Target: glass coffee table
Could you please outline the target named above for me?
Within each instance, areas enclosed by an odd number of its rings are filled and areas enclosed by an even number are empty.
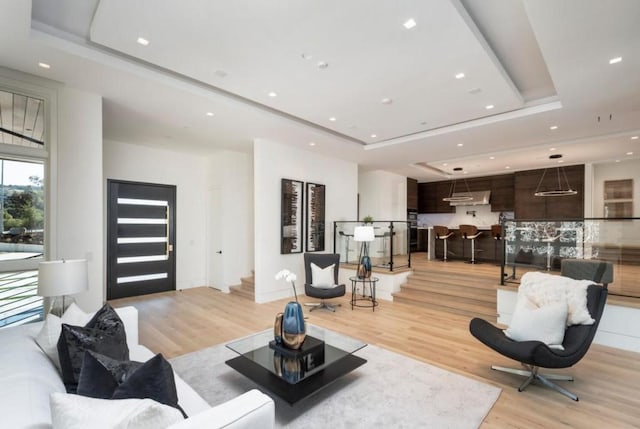
[[[321,341],[310,341],[308,337],[303,348],[308,344],[314,347],[308,352],[296,356],[294,352],[284,352],[269,345],[274,337],[273,329],[263,331],[227,344],[226,347],[236,352],[238,356],[225,362],[229,366],[253,381],[260,386],[273,393],[292,405],[312,395],[333,382],[364,364],[366,360],[352,354],[368,345],[356,339],[312,325],[307,325],[307,336]]]

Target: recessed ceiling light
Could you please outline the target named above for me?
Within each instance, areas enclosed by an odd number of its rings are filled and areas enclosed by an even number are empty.
[[[616,57],[609,60],[609,64],[613,64],[620,63],[622,61],[622,57]]]
[[[317,144],[314,142],[309,142],[310,147],[311,146],[315,146]]]
[[[561,163],[565,162],[563,161],[565,160],[559,160],[556,162]]]
[[[137,43],[143,46],[145,46],[149,45],[150,41],[142,37],[138,37],[137,39]]]
[[[334,122],[336,121],[336,118],[335,117],[331,117],[330,116],[329,121]]]
[[[631,152],[627,152],[626,155],[633,155],[633,152],[629,151]]]
[[[552,151],[556,151],[556,149],[557,148],[553,147],[548,150]]]
[[[371,138],[375,138],[378,136],[375,134],[371,134]]]
[[[48,64],[43,62],[39,62],[38,65],[40,67],[46,69],[50,69],[51,66]]]
[[[494,160],[495,158],[496,157],[492,156],[488,158],[491,160]]]
[[[462,147],[465,145],[462,143],[458,143],[457,145],[458,147]]]
[[[272,91],[268,93],[268,96],[271,97],[277,97],[277,93],[276,93]]]
[[[463,174],[468,174],[468,172],[467,171],[463,171]]]
[[[457,73],[455,76],[456,79],[463,79],[465,76],[465,74],[463,73]]]
[[[444,163],[441,165],[446,166],[448,165],[448,163]]]
[[[494,108],[494,105],[490,104],[484,107],[488,110],[489,110]]]
[[[317,67],[320,69],[326,69],[328,67],[328,63],[324,61],[320,61],[317,63]]]
[[[550,130],[554,130],[558,129],[558,126],[554,125],[552,126],[550,126]]]
[[[614,161],[617,163],[622,162],[618,159]]]
[[[633,136],[632,135],[631,140],[636,140],[640,137],[638,136]]]
[[[312,54],[308,53],[302,53],[301,56],[303,59],[308,60],[312,59],[313,58]]]
[[[383,98],[381,101],[382,104],[390,104],[394,101],[390,98]]]
[[[410,29],[415,27],[417,25],[416,21],[412,18],[411,18],[406,21],[405,21],[403,25],[406,29]]]
[[[510,169],[510,166],[505,166],[505,169]]]
[[[206,116],[211,117],[215,116],[214,115],[214,113],[212,112],[208,112],[207,111]]]

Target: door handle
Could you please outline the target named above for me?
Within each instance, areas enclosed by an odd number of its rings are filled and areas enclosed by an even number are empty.
[[[222,254],[222,250],[220,250],[215,253]]]

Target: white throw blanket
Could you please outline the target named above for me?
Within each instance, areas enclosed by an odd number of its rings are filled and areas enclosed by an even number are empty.
[[[595,321],[591,316],[587,308],[587,287],[595,282],[587,280],[576,280],[566,277],[538,272],[528,272],[522,276],[521,282],[518,292],[518,300],[526,296],[539,307],[554,303],[561,302],[566,299],[568,305],[567,326],[580,324],[585,325],[592,325]]]

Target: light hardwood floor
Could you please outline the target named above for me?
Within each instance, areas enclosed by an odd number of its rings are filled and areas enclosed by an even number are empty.
[[[517,390],[522,378],[490,370],[491,364],[516,367],[517,363],[503,357],[485,347],[470,335],[468,329],[469,318],[432,310],[418,308],[405,304],[382,301],[375,312],[362,308],[351,310],[348,296],[339,300],[342,304],[335,313],[323,310],[307,312],[308,322],[358,338],[370,344],[374,344],[496,386],[503,389],[499,399],[483,423],[482,428],[625,428],[640,427],[640,354],[597,345],[593,345],[585,358],[574,367],[564,371],[574,374],[576,381],[566,383],[568,388],[581,397],[578,403],[546,388],[533,385],[520,394]],[[274,315],[281,310],[288,299],[264,304],[257,304],[241,296],[222,293],[206,286],[187,290],[112,301],[113,306],[133,305],[138,308],[140,316],[140,342],[156,352],[161,352],[169,358],[228,341],[241,336],[272,327]],[[314,300],[303,296],[300,301],[309,302]]]

